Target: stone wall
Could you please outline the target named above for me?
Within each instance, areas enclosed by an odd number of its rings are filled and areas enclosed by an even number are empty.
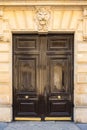
[[[58,6],[52,6],[54,5],[44,6],[35,5],[29,6],[19,6],[19,7],[4,5],[6,6],[0,6],[0,57],[0,121],[8,121],[8,122],[12,120],[12,110],[13,112],[12,103],[12,97],[13,99],[12,92],[13,87],[12,84],[12,33],[27,33],[38,32],[42,33],[55,32],[64,32],[62,33],[69,32],[73,32],[74,34],[74,121],[77,122],[85,122],[87,123],[87,76],[87,27],[87,11],[86,7],[78,6],[62,6],[64,5]],[[43,17],[39,15],[40,11],[48,13],[47,14],[47,16],[44,16],[44,28],[42,27],[42,23],[40,23],[39,18]]]

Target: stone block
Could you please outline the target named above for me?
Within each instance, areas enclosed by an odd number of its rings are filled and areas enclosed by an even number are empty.
[[[0,121],[5,122],[11,122],[12,120],[12,107],[10,106],[1,106],[0,104]]]
[[[81,11],[72,11],[72,13],[70,21],[70,29],[72,29],[76,30],[78,22],[77,22],[80,17],[81,17],[82,13]],[[81,36],[78,36],[78,40],[82,40],[82,35],[81,37],[79,37]]]
[[[77,107],[79,108],[75,108],[74,111],[74,121],[76,122],[83,123],[87,123],[87,107]]]
[[[0,72],[9,72],[10,68],[10,67],[9,63],[0,63]]]
[[[12,97],[8,94],[9,95],[4,94],[0,94],[0,105],[10,105],[11,104],[11,100],[9,99]]]
[[[87,53],[78,53],[77,56],[77,61],[80,62],[87,62]]]
[[[79,47],[76,49],[80,52],[87,52],[87,43],[79,43],[77,47]]]
[[[10,88],[9,84],[0,84],[0,95],[3,94],[9,94],[10,96],[11,90],[11,86]]]
[[[87,74],[85,73],[78,73],[77,76],[77,83],[87,83]]]
[[[70,25],[70,21],[71,23],[70,19],[72,16],[72,11],[68,11],[70,10],[64,12],[62,18],[63,18],[62,21],[64,22],[61,22],[61,27],[62,29],[66,29],[66,31],[68,27],[69,29]],[[66,17],[67,15],[67,19]],[[65,25],[66,25],[66,26],[65,27]]]
[[[10,74],[9,73],[5,73],[1,72],[0,75],[0,82],[7,83],[10,81]]]
[[[75,97],[75,106],[87,106],[87,99],[86,101],[87,97],[87,94],[76,94]]]
[[[54,16],[52,27],[53,25],[53,29],[55,29],[55,30],[59,28],[61,28],[61,24],[60,19],[56,20],[55,21],[56,17],[61,17],[62,13],[63,12],[55,10],[54,12],[53,10],[53,18]]]
[[[77,41],[83,41],[83,33],[82,32],[78,32],[77,37]]]
[[[10,101],[13,100],[9,98],[11,98],[10,94],[0,94],[0,105],[11,105],[12,102]]]
[[[87,84],[77,84],[76,89],[75,87],[75,92],[78,94],[87,94]]]
[[[83,31],[83,20],[81,18],[78,23],[77,31],[78,30],[79,31]]]
[[[9,62],[9,53],[0,53],[0,62]]]
[[[84,64],[78,64],[77,69],[78,74],[79,72],[82,73],[86,73],[87,71],[87,63],[82,63]]]
[[[9,44],[5,43],[1,43],[3,44],[0,44],[0,52],[5,52],[6,50],[6,52],[10,50]]]

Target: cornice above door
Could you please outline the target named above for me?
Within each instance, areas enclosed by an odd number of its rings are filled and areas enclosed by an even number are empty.
[[[0,5],[5,6],[22,6],[31,5],[29,6],[34,5],[55,5],[58,6],[56,5],[62,6],[60,5],[69,6],[86,6],[87,4],[87,0],[73,0],[75,1],[71,0],[0,0]]]

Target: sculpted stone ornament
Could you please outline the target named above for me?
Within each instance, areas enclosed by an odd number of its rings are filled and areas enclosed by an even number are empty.
[[[4,16],[3,15],[3,10],[0,9],[0,17]]]
[[[3,39],[3,27],[2,29],[3,24],[2,26],[3,20],[3,11],[4,10],[0,9],[0,41],[4,40]]]
[[[2,33],[0,35],[0,41],[3,41],[3,37],[4,37]]]
[[[86,29],[87,25],[87,8],[85,8],[83,12],[83,40],[86,41],[87,41],[87,27]]]
[[[50,15],[50,13],[47,9],[43,8],[39,8],[36,13],[36,22],[38,31],[41,32],[39,31],[43,32],[48,30],[48,26]]]
[[[2,9],[1,11],[0,9],[0,26],[1,24],[0,29],[0,41],[7,42],[11,41],[10,40],[10,32],[9,27],[8,18],[4,18],[3,13]]]

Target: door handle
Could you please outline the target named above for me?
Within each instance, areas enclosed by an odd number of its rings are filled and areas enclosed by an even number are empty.
[[[56,97],[60,100],[61,98],[60,94],[59,96]]]
[[[29,99],[29,96],[27,95],[26,94],[25,99]]]

